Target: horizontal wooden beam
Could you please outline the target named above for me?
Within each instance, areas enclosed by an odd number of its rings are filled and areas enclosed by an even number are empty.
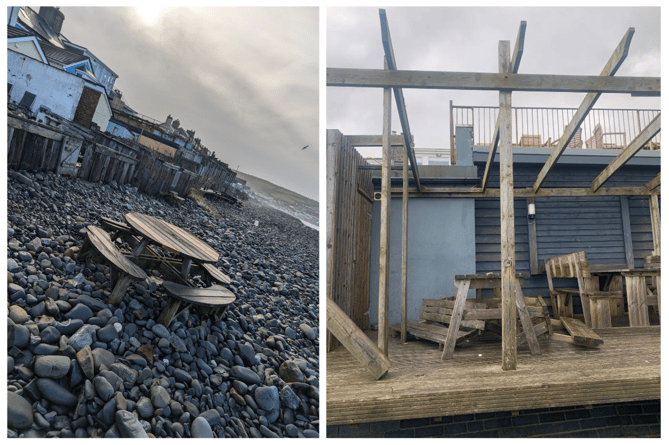
[[[348,142],[351,146],[358,147],[363,147],[382,146],[382,135],[346,135],[345,137]],[[396,146],[404,146],[404,140],[402,135],[391,135],[391,145]]]
[[[548,174],[563,153],[576,132],[578,130],[599,97],[602,93],[588,93],[585,97],[574,115],[566,127],[564,132],[538,175],[533,187],[535,191],[539,189],[545,180]],[[601,72],[600,77],[604,78],[613,76],[617,71],[627,56],[632,37],[634,33],[634,28],[629,28],[614,52]]]
[[[326,82],[327,86],[344,87],[441,89],[472,90],[503,90],[541,92],[589,92],[660,96],[660,77],[613,77],[533,74],[514,74],[424,71],[364,69],[334,68],[327,68]]]
[[[626,163],[651,139],[661,130],[661,113],[658,113],[657,115],[639,135],[624,149],[621,152],[594,180],[591,187],[593,191],[597,191],[608,179]]]
[[[644,186],[640,187],[603,187],[593,192],[591,188],[542,188],[535,192],[532,188],[514,188],[514,198],[549,197],[588,196],[648,196],[650,191]],[[448,188],[424,187],[421,193],[410,192],[408,197],[413,198],[419,197],[434,198],[499,198],[501,190],[488,188],[484,190],[479,187],[452,187]],[[392,188],[391,193],[392,197],[401,197],[402,188]]]
[[[26,131],[33,134],[57,141],[61,141],[64,137],[64,133],[50,129],[45,126],[34,121],[29,121],[8,115],[7,120],[7,126],[13,128]]]

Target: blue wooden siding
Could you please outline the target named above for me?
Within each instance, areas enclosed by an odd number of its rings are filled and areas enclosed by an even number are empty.
[[[536,198],[536,234],[539,269],[543,268],[545,258],[583,250],[587,253],[590,264],[626,264],[623,216],[620,196],[576,196],[565,197]],[[501,272],[499,199],[490,199],[476,199],[475,209],[476,225],[476,273]],[[648,197],[629,197],[629,207],[631,236],[636,267],[642,267],[645,256],[650,255],[653,247]],[[567,165],[555,167],[542,187],[590,187],[592,180],[604,169],[604,165]],[[530,273],[530,248],[529,243],[526,198],[514,200],[516,248],[516,271]],[[605,187],[624,186],[643,186],[657,175],[659,166],[625,166],[606,183]],[[522,164],[514,166],[514,184],[515,188],[532,186],[542,165]],[[525,295],[542,295],[549,304],[549,291],[545,272],[526,279],[522,287]],[[491,173],[489,187],[499,188],[498,164],[494,164]],[[556,285],[574,287],[575,283],[569,280],[561,280]],[[581,312],[578,301],[575,307],[577,312]]]

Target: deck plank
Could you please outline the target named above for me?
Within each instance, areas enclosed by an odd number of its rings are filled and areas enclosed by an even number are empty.
[[[497,341],[472,341],[461,345],[453,359],[443,362],[437,344],[424,341],[412,341],[405,345],[390,341],[389,357],[393,364],[387,375],[376,382],[363,369],[356,366],[345,349],[340,348],[327,354],[327,425],[338,425],[483,412],[504,411],[551,407],[586,405],[660,398],[660,326],[641,328],[604,328],[595,330],[604,341],[598,350],[543,338],[539,339],[542,355],[532,356],[527,345],[518,347],[518,368],[514,371],[501,371],[501,344]]]

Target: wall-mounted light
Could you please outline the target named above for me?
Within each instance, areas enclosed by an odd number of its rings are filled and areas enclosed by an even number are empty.
[[[533,220],[534,220],[536,215],[536,211],[535,204],[533,203],[529,203],[528,206],[528,219]]]

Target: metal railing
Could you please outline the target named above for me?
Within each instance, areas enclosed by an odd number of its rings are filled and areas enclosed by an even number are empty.
[[[568,145],[569,148],[624,148],[647,126],[661,110],[637,109],[592,109]],[[513,107],[512,112],[512,145],[524,147],[555,147],[568,124],[576,112],[578,108],[539,108]],[[451,129],[463,125],[473,126],[474,145],[491,145],[497,119],[498,107],[472,106],[454,106],[451,101],[450,108]],[[659,149],[661,144],[661,133],[657,133],[643,148],[654,150]],[[455,146],[454,134],[451,136],[451,149]]]

